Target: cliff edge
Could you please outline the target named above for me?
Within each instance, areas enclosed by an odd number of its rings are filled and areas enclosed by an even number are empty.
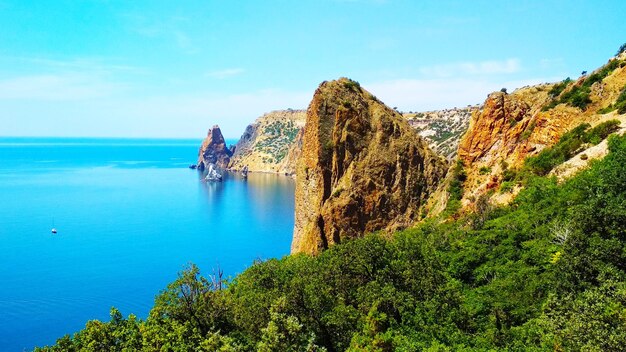
[[[247,166],[251,172],[270,172],[291,174],[295,173],[295,167],[299,150],[291,150],[297,148],[296,137],[304,126],[307,113],[303,110],[278,110],[265,114],[257,119],[254,123],[248,125],[237,144],[229,168],[235,170],[240,170]]]
[[[323,82],[316,91],[307,111],[306,123],[302,138],[302,151],[296,167],[295,224],[291,253],[303,252],[313,254],[345,239],[362,236],[366,233],[380,230],[391,231],[409,226],[418,220],[421,209],[428,197],[445,175],[448,163],[428,148],[427,144],[398,112],[386,106],[371,94],[360,87],[358,83],[345,78],[334,81]]]

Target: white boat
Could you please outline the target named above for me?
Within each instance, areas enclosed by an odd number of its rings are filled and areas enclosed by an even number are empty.
[[[51,231],[52,234],[56,234],[57,232],[56,228],[52,228]]]
[[[206,181],[215,182],[221,182],[222,180],[222,174],[218,173],[214,165],[215,164],[209,164],[209,167],[207,171],[207,176],[206,174],[205,179]]]

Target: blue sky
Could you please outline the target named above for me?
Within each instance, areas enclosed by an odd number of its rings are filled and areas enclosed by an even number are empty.
[[[358,81],[387,104],[405,110],[419,111],[481,103],[490,91],[578,76],[582,70],[591,70],[605,63],[626,40],[626,1],[402,1],[398,0],[234,1],[188,0],[173,1],[145,0],[0,0],[0,136],[88,136],[201,138],[212,124],[219,124],[227,138],[237,138],[255,118],[272,109],[306,108],[319,82],[346,76]]]

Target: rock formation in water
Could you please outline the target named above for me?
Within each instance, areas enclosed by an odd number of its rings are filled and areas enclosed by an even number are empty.
[[[247,127],[237,144],[229,168],[235,170],[240,170],[247,165],[250,172],[271,172],[291,174],[295,172],[295,164],[299,151],[292,150],[296,142],[296,137],[305,124],[306,112],[302,110],[281,110],[268,113],[260,117],[252,124]]]
[[[302,136],[301,156],[298,161],[296,175],[295,223],[292,253],[303,252],[313,254],[347,238],[357,237],[377,230],[394,230],[412,225],[419,219],[421,209],[430,194],[445,175],[447,168],[447,162],[428,148],[427,144],[398,112],[386,106],[365,90],[356,82],[344,78],[322,83],[316,91],[307,111],[306,126]]]
[[[203,170],[211,164],[214,164],[220,168],[227,168],[230,162],[230,159],[232,155],[232,151],[227,147],[219,126],[214,125],[208,132],[200,148],[198,158],[197,167],[199,170]]]

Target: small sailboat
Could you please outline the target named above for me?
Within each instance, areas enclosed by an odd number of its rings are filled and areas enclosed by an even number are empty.
[[[55,226],[55,220],[53,217],[53,225],[51,231],[52,234],[56,234],[57,232],[57,230]]]
[[[241,172],[241,176],[245,179],[248,177],[248,167],[247,165],[245,166],[244,167]]]

